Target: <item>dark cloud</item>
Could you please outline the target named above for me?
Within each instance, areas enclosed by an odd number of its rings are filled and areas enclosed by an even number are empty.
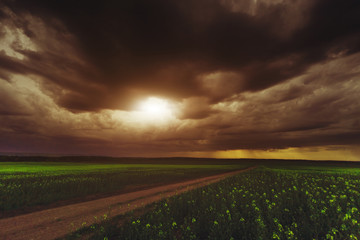
[[[340,141],[342,145],[350,145],[352,146],[360,144],[360,132],[353,132],[351,133],[346,133],[330,135],[323,135],[298,137],[279,134],[244,134],[238,135],[236,139],[217,139],[209,142],[208,148],[223,150],[250,149],[264,150],[269,149],[283,149],[291,147],[315,147],[333,145],[338,145]]]
[[[211,109],[209,102],[206,98],[188,98],[182,102],[182,104],[179,110],[178,109],[177,117],[181,119],[202,119],[207,117],[217,112],[216,110]]]
[[[9,138],[8,144],[3,136],[0,143],[9,147],[35,139],[28,150],[52,139],[46,146],[56,152],[65,148],[82,151],[91,146],[99,145],[111,152],[130,152],[140,147],[154,153],[163,149],[170,151],[205,151],[235,149],[260,149],[333,145],[359,145],[360,107],[358,103],[360,68],[360,2],[356,0],[275,1],[191,0],[177,1],[173,0],[77,1],[61,0],[45,1],[2,0],[0,4],[0,124],[0,134]],[[156,97],[167,99],[176,106],[174,124],[161,128],[141,123],[133,123],[131,117],[125,118],[141,99]],[[107,109],[129,111],[117,119]],[[29,80],[24,86],[24,78]]]
[[[74,154],[76,155],[82,152],[86,152],[90,155],[96,155],[101,154],[96,147],[97,146],[102,145],[105,149],[109,150],[108,146],[106,141],[99,139],[76,137],[69,135],[64,135],[54,136],[50,137],[38,134],[34,135],[30,133],[14,134],[5,133],[3,138],[0,139],[1,152],[6,153],[20,153],[22,152],[34,154],[57,154],[61,155],[68,154]],[[21,145],[21,149],[19,152],[19,148],[13,146],[18,146]],[[113,154],[110,151],[108,155]],[[65,148],[68,151],[64,151]]]
[[[202,95],[213,101],[219,101],[229,96],[225,94],[209,95],[197,79],[221,71],[240,74],[238,86],[234,87],[233,92],[256,91],[272,86],[301,73],[314,63],[327,58],[329,49],[350,53],[358,51],[359,27],[360,18],[358,1],[317,1],[313,3],[287,3],[271,4],[261,1],[251,11],[251,3],[230,5],[225,1],[167,1],[163,0],[149,1],[46,1],[38,0],[29,2],[23,1],[5,1],[5,5],[19,15],[27,13],[41,18],[52,28],[63,34],[68,31],[75,37],[77,49],[86,62],[85,66],[78,66],[66,58],[59,56],[44,56],[43,52],[41,60],[37,54],[27,55],[31,62],[46,63],[64,74],[70,70],[75,71],[78,75],[75,80],[45,76],[57,84],[70,90],[71,94],[63,96],[59,103],[70,109],[87,110],[106,108],[118,108],[129,109],[135,98],[134,92],[142,92],[138,95],[159,95],[178,99]],[[37,35],[27,21],[16,21],[30,38]],[[97,84],[103,87],[104,91],[86,88],[87,83]],[[285,38],[276,29],[294,28]],[[39,66],[33,71],[38,74],[44,74],[45,66]],[[10,71],[21,71],[21,67],[11,63]],[[297,13],[296,7],[301,9],[304,13]],[[332,48],[335,41],[338,49]]]

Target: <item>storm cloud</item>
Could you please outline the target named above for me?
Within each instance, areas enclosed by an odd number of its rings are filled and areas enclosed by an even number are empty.
[[[2,149],[20,149],[31,136],[58,142],[76,142],[82,146],[79,151],[83,153],[89,144],[107,149],[114,155],[137,149],[154,152],[166,149],[179,152],[248,149],[279,149],[291,147],[325,146],[332,145],[351,146],[360,144],[359,82],[360,44],[360,1],[318,0],[314,1],[250,0],[198,0],[172,1],[164,0],[144,1],[87,1],[3,0],[0,4],[0,94],[0,118],[2,135],[13,141],[1,140]],[[171,124],[158,126],[136,123],[129,116],[139,100],[149,97],[157,97],[169,100],[176,109]],[[121,113],[119,118],[114,118],[113,111]],[[86,130],[80,130],[79,125],[87,125]],[[57,147],[59,152],[67,147]]]

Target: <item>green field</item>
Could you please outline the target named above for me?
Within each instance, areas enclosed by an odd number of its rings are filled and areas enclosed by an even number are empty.
[[[99,224],[84,228],[68,236],[67,239],[157,239],[354,239],[360,239],[360,166],[356,163],[253,160],[216,160],[190,159],[156,159],[152,161],[141,159],[134,161],[123,160],[118,163],[112,158],[105,163],[80,161],[70,161],[62,162],[57,161],[35,162],[0,162],[0,203],[1,217],[6,217],[13,212],[17,214],[36,207],[45,207],[66,201],[81,201],[90,196],[100,197],[143,189],[249,167],[257,165],[256,169],[233,176],[214,184],[172,197],[139,210],[119,216],[114,216]]]
[[[125,224],[118,226],[119,219],[124,220],[124,216],[115,218],[100,225],[95,225],[71,235],[68,239],[75,239],[79,236],[86,234],[91,239],[212,239],[217,240],[228,239],[360,239],[360,168],[332,167],[328,165],[320,166],[274,166],[273,168],[268,165],[238,175],[208,186],[165,200],[153,205],[148,212],[140,216],[125,216]]]
[[[33,206],[42,206],[56,202],[67,200],[76,199],[80,201],[82,197],[97,194],[112,194],[133,191],[155,186],[172,183],[229,171],[243,168],[247,165],[234,164],[230,165],[182,164],[118,164],[112,163],[102,164],[96,163],[62,162],[0,162],[0,209],[1,213],[0,217],[4,216],[11,210],[19,210]]]

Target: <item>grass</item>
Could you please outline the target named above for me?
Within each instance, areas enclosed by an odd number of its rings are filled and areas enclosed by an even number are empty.
[[[322,166],[312,166],[310,165],[306,166],[302,165],[276,166],[270,166],[272,165],[267,166],[267,170],[285,171],[283,172],[290,171],[306,173],[327,173],[356,174],[360,174],[360,166],[354,167],[333,166],[325,165],[325,164]]]
[[[64,163],[54,162],[0,162],[0,174],[15,173],[46,173],[54,175],[55,174],[68,174],[71,172],[80,173],[84,173],[94,171],[112,170],[135,171],[141,170],[144,171],[150,171],[156,169],[212,169],[227,170],[231,170],[237,167],[242,167],[244,166],[239,164],[229,165],[191,164],[122,164],[104,164],[82,163],[76,163],[68,162]]]
[[[179,195],[124,215],[116,216],[101,223],[82,229],[66,237],[70,239],[142,239],[349,239],[360,239],[360,166],[354,163],[291,162],[262,160],[260,163],[263,167],[231,177],[220,182]],[[31,206],[41,206],[61,200],[80,198],[94,194],[110,194],[135,190],[148,187],[196,178],[233,170],[245,168],[256,163],[249,161],[228,162],[214,161],[210,165],[196,159],[196,164],[191,164],[187,161],[176,159],[176,164],[168,164],[160,161],[155,164],[145,164],[141,158],[135,165],[125,162],[121,164],[112,163],[58,162],[0,162],[0,209],[2,213]]]
[[[157,203],[152,206],[152,210],[141,216],[128,216],[123,226],[118,226],[118,219],[109,220],[102,224],[83,229],[80,235],[85,234],[91,239],[238,239],[360,239],[360,175],[359,169],[334,168],[327,167],[323,170],[309,166],[299,170],[293,169],[264,167],[229,178],[217,183],[185,193]]]
[[[11,210],[22,209],[33,206],[46,205],[54,202],[78,198],[96,194],[107,194],[133,191],[159,185],[172,183],[229,171],[245,168],[245,165],[198,165],[184,164],[180,165],[160,164],[115,164],[73,163],[69,162],[65,163],[53,162],[0,162],[0,209],[3,217]]]

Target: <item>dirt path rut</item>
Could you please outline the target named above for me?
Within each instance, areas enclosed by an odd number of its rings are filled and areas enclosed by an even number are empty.
[[[256,167],[251,167],[246,169],[220,174],[184,182],[166,185],[145,190],[138,191],[114,196],[55,208],[4,219],[0,219],[0,239],[9,240],[36,240],[40,239],[42,240],[59,238],[83,226],[87,226],[100,221],[109,216],[115,216],[152,203],[171,196],[202,186],[219,181],[227,177],[252,169]]]

